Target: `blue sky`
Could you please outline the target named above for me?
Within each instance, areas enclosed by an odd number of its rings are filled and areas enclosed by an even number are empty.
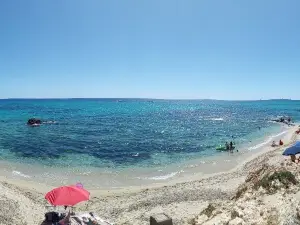
[[[22,97],[26,98],[103,97],[193,98],[237,99],[286,98],[300,99],[299,83],[300,73],[300,0],[187,0],[183,1],[169,0],[91,0],[87,1],[67,0],[62,1],[16,0],[14,1],[0,1],[0,98],[9,98]]]

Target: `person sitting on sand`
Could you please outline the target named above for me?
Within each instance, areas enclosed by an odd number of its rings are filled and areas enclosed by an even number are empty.
[[[67,215],[64,217],[66,218],[64,218],[57,223],[60,225],[68,225],[70,221],[69,221],[71,213],[70,210]]]
[[[296,162],[296,156],[295,155],[291,155],[291,160],[292,162]]]
[[[281,139],[279,142],[280,147],[282,144],[283,146],[283,141]]]
[[[274,147],[276,147],[278,145],[274,142],[276,141],[273,141],[271,146]]]

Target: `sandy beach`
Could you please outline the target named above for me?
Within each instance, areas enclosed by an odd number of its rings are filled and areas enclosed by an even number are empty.
[[[155,184],[144,187],[127,188],[115,190],[91,190],[91,201],[77,205],[75,211],[79,212],[84,211],[93,212],[102,217],[116,224],[137,225],[144,225],[149,224],[149,217],[154,214],[163,212],[172,217],[174,225],[195,224],[194,220],[209,204],[226,205],[230,206],[232,203],[231,199],[250,172],[256,169],[263,164],[281,165],[282,163],[286,163],[287,159],[281,155],[283,149],[295,142],[298,138],[295,133],[298,126],[290,127],[283,140],[284,146],[275,148],[266,147],[262,150],[248,157],[237,166],[227,171],[220,173],[205,175],[196,173],[192,176],[188,177],[183,177],[168,182]],[[44,218],[44,214],[46,210],[45,206],[48,205],[44,199],[44,194],[53,188],[51,186],[22,180],[12,179],[2,176],[0,179],[0,206],[1,210],[0,219],[0,224],[31,225],[41,224]],[[214,224],[223,224],[221,223],[211,223]]]
[[[299,77],[300,1],[119,1],[8,1],[0,2],[0,174],[0,225],[149,225],[154,223],[166,225],[300,225],[300,108]]]

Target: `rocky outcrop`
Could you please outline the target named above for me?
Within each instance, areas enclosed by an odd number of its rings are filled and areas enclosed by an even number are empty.
[[[289,125],[289,126],[293,126],[295,124],[292,123],[292,119],[289,117],[282,117],[275,119],[271,120],[271,121],[279,123],[283,123]]]
[[[32,118],[31,118],[27,121],[27,125],[32,126],[40,125],[42,122],[40,119]]]
[[[240,186],[235,194],[230,201],[217,205],[213,205],[209,204],[207,208],[194,219],[192,224],[197,225],[207,225],[212,224],[217,225],[242,225],[246,224],[261,225],[266,225],[270,224],[275,225],[283,225],[300,224],[300,188],[297,181],[300,180],[300,171],[293,165],[289,166],[289,165],[274,167],[266,164],[250,173],[245,180],[245,183]]]

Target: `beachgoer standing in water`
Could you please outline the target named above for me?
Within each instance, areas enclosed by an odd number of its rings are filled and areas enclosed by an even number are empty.
[[[228,142],[225,143],[226,150],[230,150],[230,148]]]
[[[233,142],[231,140],[230,145],[230,151],[233,152]]]

